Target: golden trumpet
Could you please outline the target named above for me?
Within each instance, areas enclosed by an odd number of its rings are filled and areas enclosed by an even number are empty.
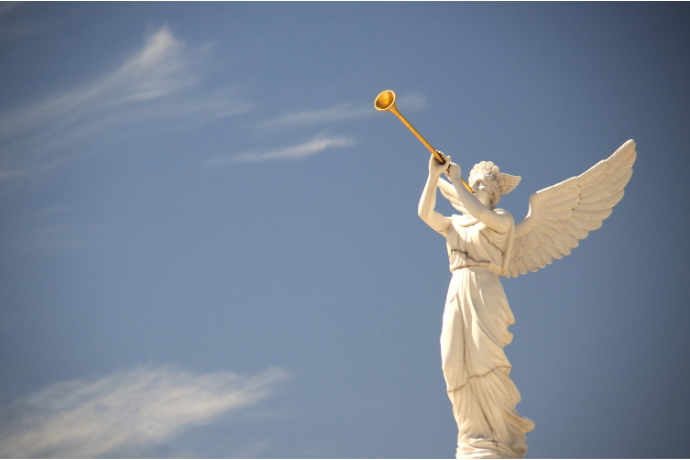
[[[418,131],[401,115],[396,106],[395,99],[395,92],[387,90],[380,93],[375,100],[375,108],[379,111],[387,111],[396,115],[403,123],[422,143],[436,158],[441,164],[445,163],[446,159],[428,143]],[[474,193],[473,190],[465,180],[461,178],[462,183],[470,193]]]

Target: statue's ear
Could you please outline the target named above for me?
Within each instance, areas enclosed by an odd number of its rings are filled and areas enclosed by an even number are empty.
[[[503,173],[501,173],[502,178],[504,183],[502,189],[503,187],[502,194],[504,195],[509,193],[517,187],[521,180],[521,176],[515,176]]]

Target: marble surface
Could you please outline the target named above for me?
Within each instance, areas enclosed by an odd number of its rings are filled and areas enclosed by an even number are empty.
[[[469,173],[469,184],[475,192],[470,192],[462,185],[460,168],[448,156],[442,165],[432,154],[429,164],[429,176],[419,201],[418,215],[432,228],[445,237],[452,277],[445,304],[440,342],[443,372],[458,428],[456,458],[522,458],[527,451],[526,434],[534,428],[534,422],[518,414],[515,409],[521,395],[510,378],[511,366],[502,349],[513,340],[508,328],[515,321],[500,281],[500,277],[514,277],[538,270],[570,253],[589,232],[598,228],[623,196],[636,156],[635,143],[630,139],[607,159],[600,162],[582,174],[532,194],[528,215],[516,225],[510,212],[495,208],[501,196],[513,190],[520,183],[520,177],[505,174],[491,162],[480,162]],[[441,215],[435,209],[437,187],[461,214],[448,217]],[[451,182],[441,178],[445,174]]]

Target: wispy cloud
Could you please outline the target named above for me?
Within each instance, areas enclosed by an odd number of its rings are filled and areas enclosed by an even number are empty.
[[[165,26],[146,39],[143,48],[136,52],[112,73],[72,91],[30,104],[0,112],[0,180],[12,179],[45,169],[64,159],[66,155],[57,155],[58,151],[75,150],[75,144],[83,150],[103,142],[158,128],[170,128],[170,124],[216,119],[248,112],[252,107],[232,88],[220,88],[210,91],[198,90],[204,79],[203,70],[212,53],[212,44],[194,48],[179,39]]]
[[[263,152],[246,152],[236,155],[220,157],[212,160],[205,164],[206,167],[213,167],[225,165],[230,163],[245,162],[260,162],[274,160],[300,160],[333,148],[352,146],[355,142],[354,138],[348,137],[332,137],[321,135],[309,141],[301,144]]]
[[[0,457],[53,457],[90,458],[102,456],[118,456],[118,452],[141,448],[170,439],[191,427],[206,424],[217,418],[256,404],[270,396],[279,384],[289,377],[288,373],[274,367],[254,376],[240,376],[230,373],[212,373],[197,375],[186,371],[170,368],[142,368],[131,371],[116,373],[99,379],[69,381],[53,384],[27,398],[5,405],[0,423]]]
[[[339,121],[366,117],[372,115],[372,108],[350,103],[346,103],[323,109],[292,112],[266,122],[267,126],[300,125],[306,126],[308,125],[329,123]]]
[[[322,109],[295,111],[261,123],[261,127],[305,126],[331,123],[341,121],[365,118],[375,115],[377,113],[373,106],[373,99],[371,104],[364,104],[344,103]],[[420,93],[412,92],[396,97],[396,104],[403,110],[410,112],[422,110],[426,108],[426,98]]]

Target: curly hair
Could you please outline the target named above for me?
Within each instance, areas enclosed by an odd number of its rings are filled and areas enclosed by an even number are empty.
[[[491,186],[490,201],[491,209],[494,209],[502,195],[505,182],[500,172],[500,168],[491,161],[482,161],[474,166],[470,172],[469,176],[470,180],[473,175],[480,173],[485,173],[485,177],[490,178],[489,182]]]
[[[485,173],[485,177],[490,178],[489,182],[491,185],[492,192],[490,201],[491,209],[494,209],[496,205],[502,196],[509,193],[517,187],[521,180],[521,176],[515,176],[504,173],[501,173],[499,167],[495,165],[492,161],[482,161],[474,166],[470,172],[469,176],[470,180],[473,175],[480,173]]]

